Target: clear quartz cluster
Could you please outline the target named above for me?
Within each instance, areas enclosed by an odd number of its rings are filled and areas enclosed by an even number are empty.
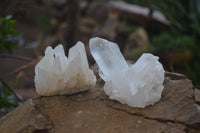
[[[136,63],[129,66],[120,51],[118,45],[112,42],[96,37],[91,39],[89,43],[91,53],[98,65],[100,70],[99,73],[102,79],[105,81],[104,90],[107,95],[109,95],[109,98],[116,100],[124,104],[127,104],[132,107],[139,107],[144,108],[145,106],[152,105],[158,101],[161,97],[162,92],[164,88],[163,84],[164,80],[164,70],[162,64],[158,62],[158,57],[151,54],[144,54],[140,57]]]
[[[69,94],[73,94],[82,91],[87,90],[87,89],[95,86],[96,82],[96,78],[92,71],[89,68],[89,67],[86,54],[84,45],[82,42],[78,42],[76,45],[69,50],[69,54],[68,59],[65,55],[64,50],[62,45],[58,45],[55,49],[52,49],[52,47],[48,46],[45,51],[45,55],[37,65],[35,69],[35,82],[36,90],[40,95],[45,96],[60,95]]]

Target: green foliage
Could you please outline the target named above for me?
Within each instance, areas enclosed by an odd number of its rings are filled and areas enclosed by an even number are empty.
[[[154,8],[159,10],[165,14],[172,24],[175,29],[183,34],[188,34],[188,35],[200,37],[200,4],[199,0],[166,0],[162,0],[162,2],[157,2],[160,4],[154,4]]]
[[[45,13],[41,14],[37,23],[37,26],[40,30],[48,32],[50,31],[50,27],[51,15],[48,13]]]
[[[186,35],[179,35],[166,32],[164,32],[159,35],[153,37],[152,40],[152,44],[153,44],[155,48],[155,52],[159,51],[160,52],[164,51],[179,52],[183,52],[183,50],[187,49],[191,49],[192,51],[192,48],[196,46],[196,41],[193,37]]]
[[[123,23],[120,25],[118,30],[121,32],[123,32],[129,34],[136,30],[138,27],[138,26],[133,25],[129,25],[125,23]]]
[[[153,37],[151,46],[150,48],[151,52],[156,53],[158,54],[163,52],[174,53],[179,53],[179,55],[181,55],[183,60],[182,61],[184,68],[185,74],[192,80],[195,86],[200,88],[200,83],[199,79],[200,75],[200,64],[199,59],[200,61],[200,57],[199,50],[200,52],[200,47],[197,43],[198,40],[195,37],[182,34],[176,34],[165,32],[164,32],[159,35]]]
[[[19,35],[15,29],[13,28],[17,25],[16,24],[15,20],[12,20],[11,17],[13,16],[9,15],[8,16],[4,18],[0,18],[0,50],[5,51],[11,53],[13,48],[16,48],[17,46],[18,45],[14,44],[10,38],[15,37],[13,36],[17,36]]]
[[[11,90],[11,88],[9,88],[9,86],[2,81],[0,81],[0,113],[4,114],[9,112],[11,111],[21,103],[14,94]]]
[[[191,64],[186,64],[186,68],[187,74],[189,77],[193,82],[196,88],[200,89],[200,83],[199,79],[200,75],[200,68],[199,70],[200,66],[200,62],[196,61],[195,61]]]

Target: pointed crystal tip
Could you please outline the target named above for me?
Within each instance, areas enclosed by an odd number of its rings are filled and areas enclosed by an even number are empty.
[[[89,69],[88,62],[86,55],[84,44],[82,42],[78,42],[76,45],[69,50],[69,55],[68,59],[65,55],[64,50],[62,45],[58,45],[55,49],[50,48],[52,47],[47,47],[45,51],[45,55],[41,60],[36,66],[35,71],[35,77],[34,81],[35,81],[36,90],[40,95],[45,96],[60,95],[77,93],[78,92],[83,91],[95,86],[96,82],[96,78],[92,70]]]
[[[124,104],[127,104],[132,107],[139,107],[144,108],[145,106],[152,105],[157,102],[161,98],[161,94],[163,90],[164,74],[164,70],[162,64],[158,61],[158,57],[151,54],[143,54],[138,60],[135,64],[129,66],[121,53],[117,44],[108,41],[104,39],[98,38],[91,38],[89,44],[91,53],[98,65],[101,72],[100,77],[105,81],[104,90],[110,99],[114,99]]]

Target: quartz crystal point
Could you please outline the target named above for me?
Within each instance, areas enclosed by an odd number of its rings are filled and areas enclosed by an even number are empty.
[[[82,42],[78,42],[76,45],[69,50],[69,54],[68,59],[65,55],[64,50],[62,45],[58,45],[55,49],[52,49],[52,47],[48,46],[45,51],[45,55],[37,65],[35,69],[35,82],[36,90],[40,95],[45,96],[57,95],[72,94],[86,90],[96,85],[96,78],[92,71],[89,68],[84,45]]]
[[[164,77],[164,70],[162,64],[158,62],[158,57],[151,54],[146,53],[141,56],[136,63],[129,66],[120,51],[118,45],[112,42],[96,37],[91,39],[89,43],[91,53],[98,65],[100,70],[99,76],[105,81],[104,90],[107,95],[109,95],[109,98],[116,100],[124,104],[127,104],[132,107],[139,107],[144,108],[145,106],[152,105],[160,99],[164,86],[163,87]]]

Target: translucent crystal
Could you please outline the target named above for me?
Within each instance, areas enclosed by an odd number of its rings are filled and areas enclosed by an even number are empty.
[[[152,105],[156,102],[161,98],[161,94],[163,90],[164,74],[164,70],[162,64],[158,62],[158,57],[148,53],[144,54],[140,57],[136,63],[129,66],[120,51],[118,45],[112,42],[96,37],[91,39],[89,43],[90,49],[92,55],[96,61],[100,69],[100,74],[101,78],[105,81],[104,90],[107,95],[109,95],[109,98],[116,100],[124,104],[127,104],[132,107],[139,107],[144,108],[145,106]]]
[[[41,60],[36,66],[35,71],[35,84],[37,92],[41,95],[44,96],[58,95],[71,94],[82,91],[86,90],[96,85],[96,78],[92,71],[89,68],[87,59],[84,45],[82,42],[78,42],[76,45],[69,50],[69,54],[68,59],[65,55],[64,50],[62,45],[58,45],[55,49],[52,49],[52,47],[48,46],[45,51],[45,55]]]

